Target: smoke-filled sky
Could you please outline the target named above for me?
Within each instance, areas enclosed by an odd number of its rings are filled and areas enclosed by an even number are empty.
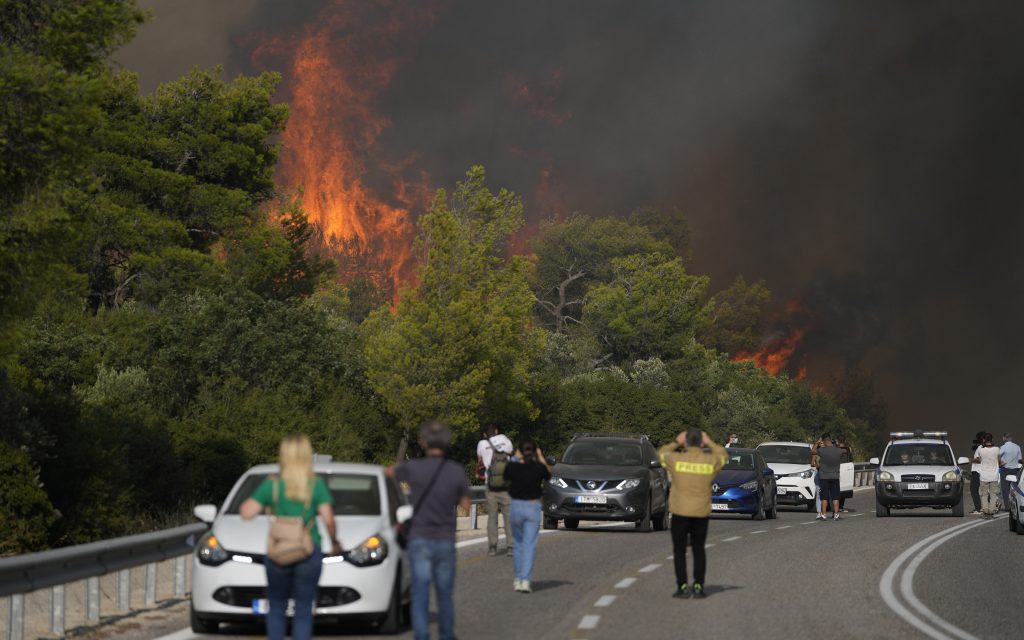
[[[798,297],[813,320],[800,352],[811,379],[821,380],[846,363],[868,366],[888,404],[891,428],[942,428],[955,432],[958,454],[976,430],[1024,432],[1018,399],[1024,379],[1024,269],[1018,256],[1024,236],[1020,205],[1024,174],[1024,9],[1021,3],[899,2],[511,2],[465,0],[438,4],[315,0],[144,0],[156,15],[117,59],[140,74],[144,90],[200,67],[224,64],[229,75],[271,67],[284,73],[283,100],[300,90],[293,51],[313,34],[330,34],[329,66],[353,91],[323,97],[328,122],[335,111],[337,134],[354,147],[363,180],[381,201],[402,204],[391,190],[397,177],[434,186],[451,185],[473,163],[485,164],[492,182],[524,194],[532,222],[553,213],[623,214],[644,205],[685,211],[693,231],[693,270],[710,274],[719,289],[738,275],[765,280],[780,302]],[[372,116],[347,110],[353,96]]]

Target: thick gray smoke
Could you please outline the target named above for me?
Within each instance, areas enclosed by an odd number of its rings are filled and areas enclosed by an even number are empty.
[[[493,181],[526,195],[534,220],[559,209],[598,214],[625,213],[640,205],[682,208],[692,224],[694,266],[723,288],[737,275],[766,280],[779,299],[800,298],[815,320],[804,346],[812,380],[830,375],[824,368],[859,362],[873,370],[890,409],[891,428],[944,427],[965,442],[978,429],[1024,431],[1016,399],[1024,379],[1024,348],[1018,334],[1024,321],[1024,272],[1019,257],[1024,228],[1017,210],[1024,169],[1024,5],[1009,3],[758,3],[484,2],[464,0],[438,8],[436,22],[422,33],[399,34],[414,42],[415,55],[400,67],[378,105],[391,122],[377,143],[382,160],[417,157],[409,172],[427,171],[434,185],[452,184],[471,163],[484,163]],[[249,54],[255,34],[298,33],[330,2],[152,0],[157,17],[119,58],[150,88],[197,65],[227,64],[228,72],[253,71]]]

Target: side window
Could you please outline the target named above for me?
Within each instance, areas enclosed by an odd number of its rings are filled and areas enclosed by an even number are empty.
[[[386,478],[385,481],[387,487],[388,507],[388,511],[390,515],[392,524],[397,524],[397,517],[396,512],[398,507],[406,503],[404,495],[398,488],[395,479]]]

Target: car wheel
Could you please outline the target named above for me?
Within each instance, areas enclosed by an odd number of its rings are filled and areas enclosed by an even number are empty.
[[[653,515],[651,511],[652,507],[652,501],[650,495],[642,518],[635,523],[636,528],[642,531],[652,531],[652,517]]]
[[[752,514],[752,519],[760,521],[765,519],[766,515],[765,514],[764,501],[763,497],[759,492],[758,497],[758,501],[755,510]]]
[[[580,520],[576,519],[566,518],[564,522],[565,529],[578,529]],[[556,523],[557,526],[557,520]]]
[[[778,507],[777,500],[777,496],[772,501],[771,507],[766,513],[767,519],[777,519],[777,513],[778,515],[777,508]]]
[[[1019,505],[1017,510],[1016,527],[1016,533],[1019,535],[1024,535],[1024,524],[1020,520],[1020,508]],[[1015,518],[1012,512],[1007,516],[1012,520]]]
[[[964,517],[964,504],[963,497],[961,494],[961,499],[959,503],[955,505],[952,510],[952,516],[957,517]]]
[[[215,620],[211,620],[199,617],[194,610],[190,607],[190,623],[191,629],[194,633],[213,634],[217,634],[219,631],[219,622]]]
[[[1016,533],[1018,530],[1018,524],[1015,515],[1012,510],[1008,514],[1008,518],[1007,518],[1009,525],[1009,530]]]
[[[543,529],[550,530],[554,530],[558,528],[558,518],[545,517],[543,520]]]
[[[381,619],[379,626],[379,632],[386,634],[396,634],[401,631],[404,623],[403,616],[403,608],[401,600],[401,572],[400,568],[396,575],[389,609]]]
[[[876,499],[876,517],[890,517],[890,508],[884,505]]]

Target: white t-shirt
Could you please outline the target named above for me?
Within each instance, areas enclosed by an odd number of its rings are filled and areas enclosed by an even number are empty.
[[[483,439],[479,441],[477,448],[477,455],[482,461],[486,468],[490,468],[493,452],[492,447],[488,439]],[[514,446],[509,438],[503,434],[499,434],[490,438],[490,441],[494,443],[493,445],[497,450],[511,455],[515,451]]]
[[[979,472],[979,482],[994,482],[999,481],[999,450],[996,446],[988,447],[980,446],[976,451],[974,457],[980,459],[980,463],[974,463],[973,470]]]

